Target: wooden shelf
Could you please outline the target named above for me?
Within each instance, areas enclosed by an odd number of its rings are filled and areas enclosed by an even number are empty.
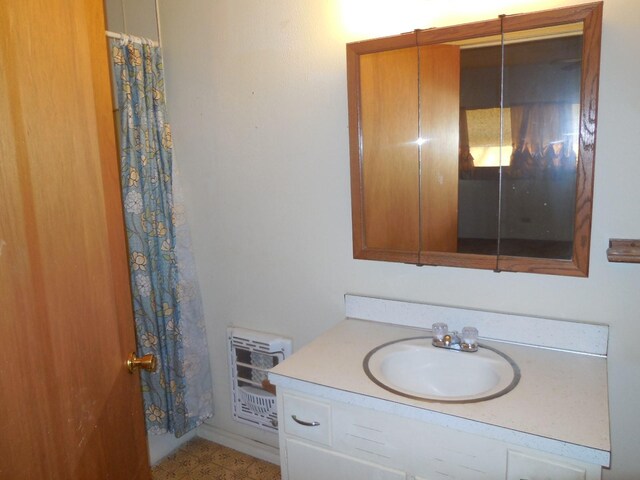
[[[640,263],[640,239],[610,239],[609,243],[609,247],[607,250],[607,257],[610,262],[633,263]]]

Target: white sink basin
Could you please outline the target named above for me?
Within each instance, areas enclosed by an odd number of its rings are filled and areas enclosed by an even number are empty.
[[[363,364],[366,373],[372,381],[389,391],[406,397],[423,400],[448,403],[461,403],[485,401],[505,394],[516,386],[520,378],[520,373],[516,364],[506,355],[493,348],[481,345],[477,352],[465,352],[435,347],[431,343],[432,337],[416,337],[391,342],[377,347],[366,355]]]

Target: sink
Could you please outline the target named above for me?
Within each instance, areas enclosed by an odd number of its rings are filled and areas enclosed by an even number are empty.
[[[408,398],[445,403],[464,403],[484,401],[498,397],[512,390],[518,384],[520,377],[519,369],[513,360],[505,354],[494,348],[480,344],[477,352],[472,353],[435,347],[431,344],[432,336],[422,336],[403,339],[383,344],[370,351],[364,359],[363,366],[366,374],[374,383],[391,392]]]

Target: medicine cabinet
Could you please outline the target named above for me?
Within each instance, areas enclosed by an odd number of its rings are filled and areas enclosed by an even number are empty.
[[[395,36],[347,44],[347,61],[354,258],[411,263],[578,276],[588,275],[596,133],[602,2],[538,12],[498,17],[482,22],[416,31]]]

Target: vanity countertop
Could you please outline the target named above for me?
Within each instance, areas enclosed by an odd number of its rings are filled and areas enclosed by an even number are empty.
[[[511,357],[520,368],[521,380],[516,388],[503,396],[484,402],[453,404],[416,400],[396,395],[374,384],[363,371],[363,359],[370,350],[384,343],[409,337],[429,335],[429,330],[412,327],[347,318],[301,349],[284,362],[272,369],[269,374],[270,380],[279,387],[296,389],[304,393],[422,420],[460,430],[605,466],[609,465],[610,451],[607,373],[607,360],[605,356],[593,355],[480,339],[481,343],[498,349]]]

